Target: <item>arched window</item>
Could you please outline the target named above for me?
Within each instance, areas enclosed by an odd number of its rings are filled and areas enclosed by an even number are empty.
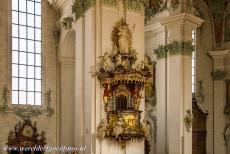
[[[192,53],[192,93],[195,94],[196,90],[196,31],[194,31],[196,30],[192,31],[192,43],[194,46],[194,51]]]
[[[42,75],[41,76],[42,67],[41,63],[42,61],[41,57],[42,53],[41,48],[41,32],[42,28],[41,23],[41,0],[12,0],[12,46],[11,50],[12,56],[12,104],[29,105],[41,105],[42,95],[41,87]]]

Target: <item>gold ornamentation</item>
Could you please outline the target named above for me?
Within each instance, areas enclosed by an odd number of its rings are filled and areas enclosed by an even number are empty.
[[[112,44],[113,50],[117,51],[123,53],[121,52],[126,52],[126,53],[130,51],[131,50],[132,42],[132,33],[128,26],[130,26],[123,20],[125,19],[121,19],[121,20],[117,22],[113,28],[111,40],[113,42]]]
[[[137,59],[137,55],[136,51],[132,47],[132,33],[128,26],[128,24],[122,19],[114,26],[112,34],[112,52],[107,52],[102,56],[99,57],[100,61],[98,65],[98,70],[96,73],[97,77],[101,82],[104,89],[103,99],[104,109],[107,115],[107,120],[102,120],[98,127],[97,132],[97,136],[99,140],[101,140],[107,137],[115,140],[122,144],[122,147],[124,147],[127,140],[141,140],[149,137],[149,124],[145,120],[142,124],[140,121],[140,116],[141,112],[139,108],[142,98],[142,92],[147,80],[151,77],[151,73],[148,67],[148,59],[145,59],[139,63],[136,63]]]

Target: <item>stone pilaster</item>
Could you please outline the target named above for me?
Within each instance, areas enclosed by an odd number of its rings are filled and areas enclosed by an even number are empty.
[[[229,52],[229,50],[223,50],[219,51],[210,51],[209,54],[213,59],[213,70],[212,74],[214,83],[214,95],[213,110],[214,108],[213,114],[214,118],[214,122],[213,126],[214,126],[213,130],[214,134],[214,153],[223,154],[227,153],[226,152],[225,144],[223,134],[225,127],[226,123],[226,119],[224,113],[224,111],[226,103],[226,84],[224,80],[225,78],[225,63],[224,65],[225,59],[226,57]]]
[[[192,112],[192,60],[191,53],[193,49],[191,44],[192,38],[192,31],[201,25],[202,20],[192,15],[185,13],[181,13],[176,15],[167,17],[161,20],[161,24],[166,27],[167,33],[167,46],[161,46],[156,52],[160,57],[158,58],[166,58],[166,91],[167,113],[167,153],[172,154],[192,154],[192,129],[188,124],[186,125],[184,121],[185,117],[189,116],[188,111]]]
[[[160,154],[165,154],[166,152],[167,139],[166,118],[167,107],[166,100],[166,59],[162,58],[162,59],[157,60],[156,67],[156,81],[155,79],[156,85],[156,90],[157,88],[156,95],[157,100],[156,109],[157,124],[156,135],[156,140],[155,147],[156,145],[155,153]],[[152,52],[160,45],[164,45],[166,42],[166,31],[164,27],[159,22],[145,27],[146,48],[145,50],[147,55],[151,55],[154,57],[150,57],[154,60],[156,59],[155,55]],[[152,150],[151,153],[152,154]]]

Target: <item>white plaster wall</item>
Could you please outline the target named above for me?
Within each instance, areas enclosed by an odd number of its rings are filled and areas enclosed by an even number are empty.
[[[58,136],[59,138],[58,129],[58,115],[57,117],[59,99],[57,95],[58,91],[58,79],[57,74],[58,70],[57,63],[56,58],[57,60],[57,53],[55,47],[53,35],[53,31],[56,21],[56,13],[52,7],[50,7],[46,1],[42,1],[42,10],[43,8],[42,17],[42,35],[43,43],[42,41],[43,61],[43,75],[42,88],[44,92],[50,88],[52,92],[51,97],[52,103],[51,101],[51,106],[54,107],[55,112],[52,117],[47,117],[47,115],[42,115],[36,118],[32,118],[32,122],[37,121],[38,132],[46,131],[47,145],[54,146],[58,145]],[[0,30],[1,28],[0,35],[0,93],[2,93],[2,88],[4,84],[8,85],[9,90],[11,87],[11,55],[10,57],[11,49],[11,24],[10,5],[10,1],[0,0],[0,6],[4,6],[0,11]],[[19,117],[12,113],[5,114],[7,115],[0,114],[0,153],[5,153],[2,148],[7,141],[9,131],[13,130],[15,125],[21,120],[22,121]],[[11,101],[8,101],[9,105],[11,106]],[[43,108],[47,105],[43,104]]]
[[[60,130],[61,135],[60,140],[61,145],[74,145],[74,139],[73,135],[75,134],[74,128],[75,116],[74,117],[76,103],[75,102],[75,43],[76,39],[75,36],[75,32],[74,30],[70,30],[63,34],[62,35],[63,39],[61,39],[60,46],[59,56],[60,66],[60,90],[61,104],[60,121],[61,125]]]

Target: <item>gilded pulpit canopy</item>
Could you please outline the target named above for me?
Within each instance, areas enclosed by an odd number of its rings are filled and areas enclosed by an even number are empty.
[[[132,32],[129,28],[129,26],[123,18],[122,20],[118,21],[113,28],[111,39],[112,41],[112,50],[109,54],[107,51],[104,55],[99,57],[100,59],[97,70],[96,74],[102,85],[104,89],[103,96],[103,100],[104,110],[106,113],[106,119],[103,119],[100,123],[97,130],[97,136],[99,140],[103,140],[105,138],[109,138],[119,142],[124,146],[127,140],[132,140],[130,141],[136,140],[149,139],[151,127],[147,121],[140,122],[141,114],[140,105],[143,99],[142,92],[148,79],[152,76],[147,64],[147,59],[144,60],[137,64],[137,52],[132,47]]]

